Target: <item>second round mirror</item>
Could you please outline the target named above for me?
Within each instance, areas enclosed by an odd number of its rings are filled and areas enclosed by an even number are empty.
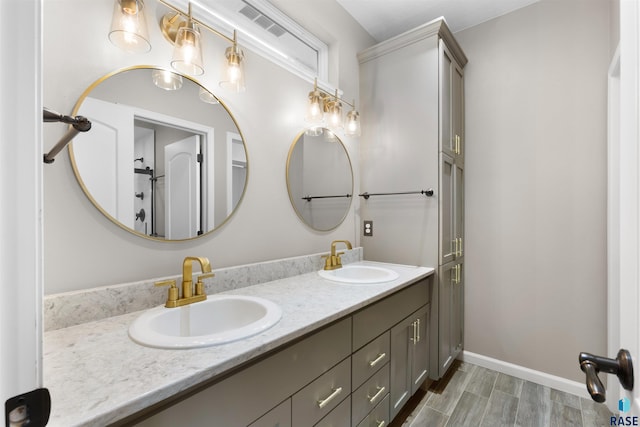
[[[287,183],[290,200],[298,216],[310,227],[319,231],[329,231],[339,226],[345,218],[350,208],[353,195],[353,178],[351,162],[346,149],[338,137],[327,128],[318,128],[303,132],[297,136],[290,149],[287,162]]]

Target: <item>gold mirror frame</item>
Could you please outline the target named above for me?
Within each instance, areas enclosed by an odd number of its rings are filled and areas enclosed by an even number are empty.
[[[239,138],[238,142],[242,141],[242,146],[244,157],[244,181],[242,189],[230,212],[227,212],[223,220],[215,221],[199,234],[191,237],[183,238],[169,239],[159,236],[149,235],[138,231],[124,224],[104,208],[87,187],[82,177],[74,149],[74,144],[79,144],[78,138],[85,136],[90,140],[92,131],[77,135],[69,145],[69,154],[72,167],[76,178],[85,195],[97,209],[111,221],[123,229],[135,235],[154,241],[173,242],[194,240],[210,234],[228,222],[238,209],[245,197],[249,176],[249,158],[244,136],[233,115],[225,104],[198,81],[186,75],[181,74],[174,71],[151,65],[137,65],[116,70],[105,75],[94,82],[82,93],[75,105],[72,114],[77,115],[82,115],[82,106],[85,101],[94,90],[112,77],[121,75],[128,72],[149,70],[149,79],[151,83],[151,71],[156,70],[168,71],[181,77],[185,84],[193,83],[201,93],[203,89],[210,97],[206,102],[198,98],[194,101],[201,103],[204,108],[214,107],[223,109],[232,123]],[[165,91],[158,87],[158,91]],[[166,91],[171,93],[176,91]],[[136,215],[135,211],[131,214]]]
[[[287,189],[292,207],[300,219],[308,226],[316,231],[328,232],[335,229],[344,222],[351,208],[353,197],[354,181],[352,164],[347,150],[340,138],[327,128],[315,128],[303,131],[296,136],[290,148],[287,159],[286,172]],[[308,139],[310,143],[319,144],[310,155],[313,160],[311,165],[306,165],[300,160],[302,143]],[[315,205],[317,212],[311,212]]]

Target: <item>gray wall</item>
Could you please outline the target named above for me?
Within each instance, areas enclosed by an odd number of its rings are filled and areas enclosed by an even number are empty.
[[[577,364],[578,353],[583,350],[606,355],[606,106],[607,72],[609,61],[610,2],[606,0],[544,0],[528,7],[458,33],[456,37],[469,58],[465,73],[466,107],[466,269],[465,350],[578,381],[585,380]]]
[[[243,94],[231,94],[218,87],[226,42],[204,31],[205,74],[198,80],[222,99],[234,115],[246,141],[250,169],[247,192],[237,212],[230,221],[212,234],[190,242],[170,243],[150,241],[130,234],[112,223],[93,207],[76,182],[66,151],[60,154],[53,165],[44,165],[44,238],[45,290],[48,294],[180,273],[182,258],[189,255],[208,256],[214,268],[311,253],[328,251],[331,240],[348,239],[357,244],[354,206],[342,225],[332,232],[323,233],[315,232],[301,222],[290,204],[286,188],[285,167],[290,144],[303,127],[307,95],[312,85],[253,53],[247,51],[246,77],[247,91]],[[156,1],[146,1],[153,49],[145,55],[127,54],[112,46],[107,38],[113,5],[113,0],[85,1],[58,0],[43,2],[44,29],[43,80],[44,106],[68,114],[78,98],[91,83],[111,71],[136,64],[168,66],[172,49],[154,24]],[[279,0],[274,3],[293,18],[300,21],[330,45],[332,62],[330,76],[331,83],[341,88],[348,99],[358,98],[358,71],[356,53],[375,42],[334,0],[321,3],[304,2],[304,7],[291,0]],[[44,128],[44,148],[47,152],[65,132],[64,125],[46,124]],[[343,137],[343,141],[353,161],[357,165],[357,139]]]

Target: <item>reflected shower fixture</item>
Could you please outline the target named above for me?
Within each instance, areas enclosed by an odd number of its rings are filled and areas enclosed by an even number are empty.
[[[187,14],[163,0],[158,1],[173,10],[164,15],[159,24],[164,37],[175,45],[171,66],[178,71],[191,75],[200,75],[205,72],[202,62],[202,52],[199,27],[206,29],[229,42],[231,46],[226,49],[225,54],[226,61],[225,74],[220,82],[220,86],[236,92],[241,92],[245,91],[244,78],[244,53],[237,45],[237,33],[234,29],[233,37],[229,37],[193,17],[190,2]]]
[[[144,12],[144,4],[142,0],[115,0],[109,37],[112,44],[130,53],[145,53],[151,50],[146,20]]]
[[[342,106],[344,102],[352,108],[347,114],[346,121],[344,128],[345,135],[352,136],[360,136],[360,123],[359,114],[355,108],[355,99],[352,104],[340,98],[336,89],[334,95],[318,87],[317,82],[315,78],[313,90],[308,95],[308,105],[305,119],[313,128],[321,126],[325,122],[329,127],[335,131],[343,128]]]
[[[154,84],[159,88],[166,90],[177,90],[181,88],[183,84],[182,76],[167,70],[162,70],[156,69],[152,71],[152,79]]]

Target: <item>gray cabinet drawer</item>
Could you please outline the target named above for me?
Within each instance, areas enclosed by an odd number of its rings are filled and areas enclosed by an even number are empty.
[[[295,426],[309,426],[313,425],[327,414],[348,396],[351,389],[351,360],[349,356],[333,368],[294,395],[292,399],[292,424]]]
[[[388,395],[374,408],[375,409],[356,426],[359,427],[383,427],[388,426],[390,421],[389,416],[389,397]]]
[[[254,422],[248,426],[250,427],[291,427],[291,399],[287,399],[282,403]]]
[[[389,364],[385,364],[383,368],[360,387],[352,393],[352,425],[356,425],[375,407],[388,396],[390,383],[389,382]]]
[[[350,427],[351,413],[351,396],[346,397],[340,404],[314,426],[315,427]]]
[[[365,308],[353,315],[353,337],[352,350],[354,352],[393,326],[425,304],[430,300],[430,292],[429,285],[432,277],[428,277],[370,306]]]
[[[388,331],[383,334],[352,355],[352,388],[356,389],[365,381],[370,377],[389,361],[390,357],[390,333]]]

